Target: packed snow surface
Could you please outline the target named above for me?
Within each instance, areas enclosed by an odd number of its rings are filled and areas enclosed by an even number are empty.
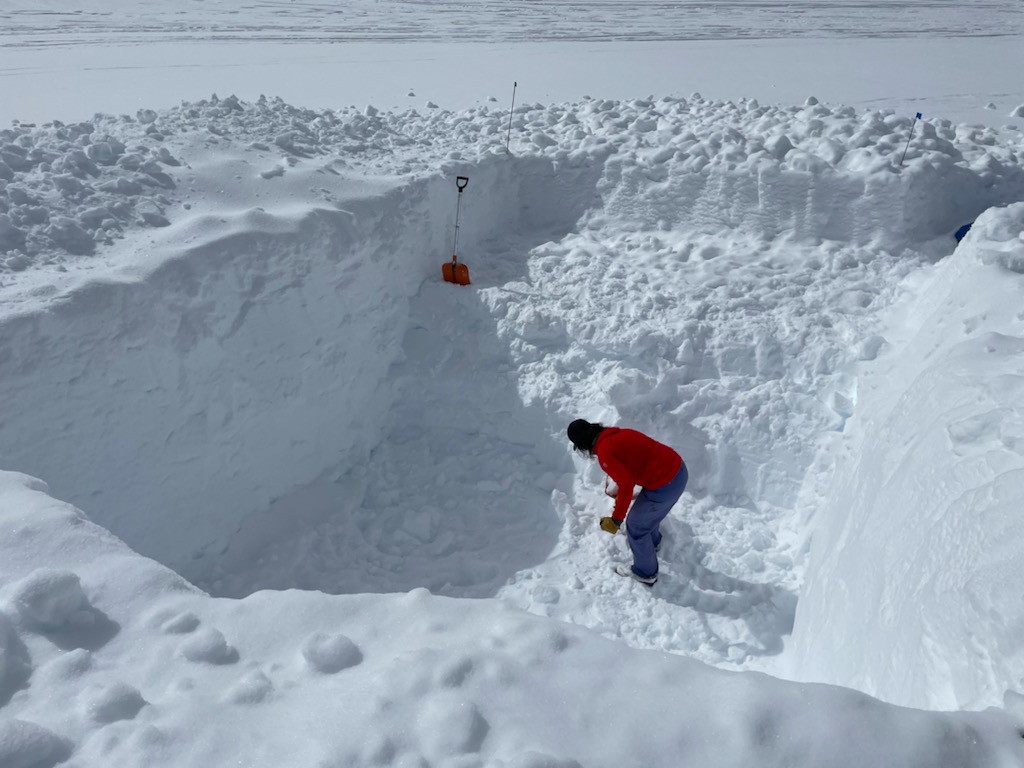
[[[474,766],[532,768],[642,765],[1006,767],[1024,765],[1024,608],[1021,604],[1024,484],[1024,142],[1006,103],[990,125],[806,97],[792,104],[691,94],[470,105],[304,107],[277,97],[214,96],[67,121],[14,122],[0,131],[0,736],[0,766]],[[345,17],[316,2],[292,8],[256,3],[234,18],[222,4],[205,4],[202,16],[144,3],[86,4],[73,19],[59,5],[9,4],[7,45],[74,49],[121,37],[121,43],[394,34],[429,13],[442,40],[466,11],[465,5],[387,2],[397,30],[371,23],[377,4],[354,4]],[[664,525],[660,578],[652,589],[614,575],[612,565],[630,562],[625,540],[597,528],[610,506],[599,466],[570,452],[564,427],[577,417],[640,429],[679,450],[690,468],[690,486]],[[536,9],[538,29],[553,39],[622,34],[638,41],[712,35],[723,7],[665,3],[663,21],[598,2],[588,23],[555,2]],[[823,33],[884,38],[896,15],[968,24],[958,34],[1013,35],[1007,4],[839,3]],[[831,7],[733,3],[748,15],[741,37],[778,37]],[[508,6],[481,3],[466,33],[483,41],[530,36],[527,22],[489,26]],[[471,287],[441,281],[456,235]]]

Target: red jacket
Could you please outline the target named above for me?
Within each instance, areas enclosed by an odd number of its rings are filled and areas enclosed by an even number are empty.
[[[610,427],[604,429],[597,437],[593,450],[602,468],[619,487],[612,516],[615,521],[621,523],[625,518],[632,499],[634,486],[653,489],[660,488],[673,480],[682,465],[682,458],[675,450],[635,430]]]

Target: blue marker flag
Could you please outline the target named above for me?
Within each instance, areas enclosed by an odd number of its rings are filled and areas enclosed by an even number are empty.
[[[922,118],[922,114],[917,111],[914,122],[912,124],[908,138],[907,144],[901,157],[900,160],[899,166],[902,167],[913,133],[914,128],[916,125],[916,121]]]

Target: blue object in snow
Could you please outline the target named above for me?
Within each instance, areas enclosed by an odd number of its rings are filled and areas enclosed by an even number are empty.
[[[959,243],[971,228],[972,224],[968,223],[960,227],[955,233],[955,239]]]

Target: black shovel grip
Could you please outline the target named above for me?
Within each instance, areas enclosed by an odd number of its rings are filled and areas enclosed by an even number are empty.
[[[458,176],[456,180],[457,187],[460,192],[467,186],[469,181],[468,177],[462,176]]]

